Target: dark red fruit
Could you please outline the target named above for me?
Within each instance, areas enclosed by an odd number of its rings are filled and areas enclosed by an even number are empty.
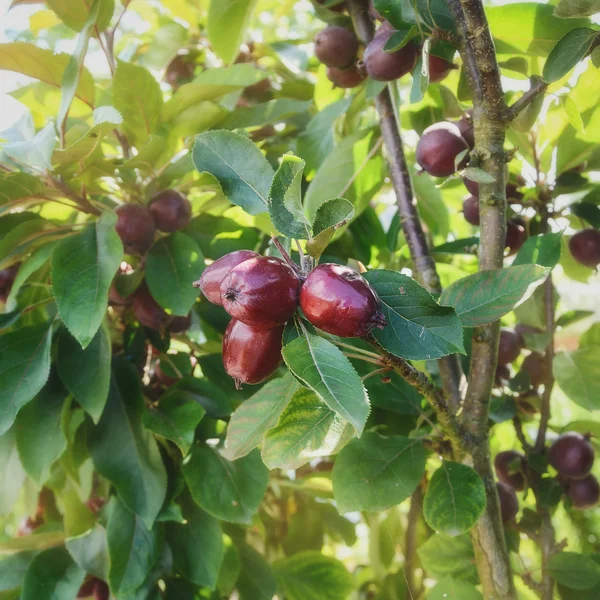
[[[498,364],[496,368],[495,377],[495,385],[498,387],[502,387],[510,382],[511,374],[510,368],[507,366],[509,365]]]
[[[479,200],[476,196],[470,195],[463,202],[463,212],[465,220],[469,223],[476,226],[480,225],[480,217]]]
[[[587,438],[576,432],[568,432],[560,436],[552,445],[549,450],[548,457],[550,463],[560,475],[574,479],[579,479],[584,477],[589,474],[593,464],[595,455],[593,447]]]
[[[518,183],[512,182],[508,182],[505,189],[506,191],[507,202],[511,204],[516,204],[520,203],[524,196],[522,192],[519,191],[519,188],[526,184],[523,179],[523,183],[520,181]],[[519,176],[521,181],[523,178]]]
[[[542,333],[542,331],[535,327],[520,323],[515,326],[514,330],[517,335],[519,339],[519,343],[522,347],[526,347],[525,335]]]
[[[77,593],[76,598],[88,598],[93,595],[95,586],[98,579],[94,577],[90,577],[82,584]]]
[[[355,34],[351,31],[343,27],[337,26],[329,26],[315,36],[315,54],[321,62],[330,67],[346,68],[354,63],[358,50],[358,40]]]
[[[178,378],[168,375],[163,371],[161,367],[160,360],[157,360],[154,366],[154,376],[157,382],[164,386],[168,387],[172,385],[178,381]]]
[[[467,143],[472,150],[475,144],[474,135],[474,127],[472,117],[472,111],[466,111],[468,112],[458,120],[454,122],[458,128],[463,138]],[[475,195],[478,193],[471,192]]]
[[[192,210],[191,205],[188,199],[177,191],[170,189],[161,191],[154,195],[150,200],[149,209],[157,228],[164,232],[173,232],[184,228],[190,223]]]
[[[128,203],[120,206],[116,209],[117,216],[116,231],[123,243],[125,252],[129,254],[145,254],[152,244],[154,239],[155,231],[155,225],[152,216],[146,207],[140,204],[132,203]]]
[[[102,581],[98,579],[95,584],[93,594],[94,600],[109,600],[110,596],[109,588],[106,582]]]
[[[531,385],[537,387],[545,382],[547,369],[544,358],[541,354],[533,352],[524,359],[521,369],[528,373]]]
[[[241,263],[251,258],[258,257],[258,253],[248,250],[239,250],[227,254],[215,261],[205,269],[198,281],[194,283],[194,287],[199,287],[204,295],[211,303],[222,306],[223,304],[221,297],[220,287],[226,275],[235,267]]]
[[[12,288],[15,279],[19,269],[19,265],[17,264],[0,270],[0,302],[5,302]]]
[[[137,290],[133,296],[133,300],[132,304],[133,312],[137,320],[145,327],[156,330],[160,330],[168,324],[170,317],[154,299],[146,285],[144,284]]]
[[[364,53],[363,59],[367,73],[373,79],[380,81],[393,81],[412,71],[417,61],[418,47],[416,43],[412,41],[408,42],[405,46],[398,50],[391,52],[385,52],[384,47],[394,31],[382,28],[377,33],[370,43],[367,46]]]
[[[271,97],[272,87],[270,82],[265,73],[265,78],[256,83],[246,87],[244,90],[244,96],[252,100],[259,101],[265,101]]]
[[[379,299],[367,281],[357,272],[349,267],[325,263],[312,270],[303,286],[300,295],[300,305],[306,317],[313,325],[322,330],[341,337],[359,337],[365,335],[374,327],[383,327],[387,323],[381,311]]]
[[[472,194],[474,196],[479,197],[479,184],[476,182],[464,176],[463,181],[463,182],[465,186],[471,195]]]
[[[519,183],[508,182],[505,189],[506,193],[507,201],[514,204],[518,203],[523,199],[523,194],[517,190],[525,184],[524,179],[519,175],[515,177]],[[463,180],[465,186],[472,195],[479,196],[479,184],[476,182],[465,177]],[[473,132],[471,132],[471,138],[468,137],[468,130],[462,129],[460,124],[464,118],[459,121],[456,121],[456,123],[467,142],[472,148],[474,141]]]
[[[582,510],[592,508],[598,504],[600,500],[600,485],[597,479],[593,475],[589,475],[584,478],[577,480],[573,480],[569,482],[567,490],[567,496],[571,501],[574,508]]]
[[[195,64],[193,58],[187,54],[181,54],[174,57],[165,70],[164,79],[173,89],[177,89],[179,86],[188,81],[194,76]]]
[[[455,64],[443,58],[430,54],[428,63],[429,69],[429,80],[433,83],[443,80],[452,70],[457,68]]]
[[[333,67],[328,67],[326,71],[327,78],[337,87],[345,89],[353,88],[361,84],[365,78],[354,65],[346,69],[341,69]]]
[[[569,249],[574,259],[585,266],[595,268],[600,264],[600,231],[595,229],[588,228],[580,231],[574,234],[569,241]]]
[[[505,246],[509,249],[509,253],[512,254],[516,252],[520,249],[527,239],[528,235],[524,226],[520,223],[514,220],[508,220],[507,225],[505,242]]]
[[[169,324],[169,332],[177,334],[182,333],[188,329],[191,325],[191,312],[187,316],[176,316],[172,318]]]
[[[220,289],[223,306],[230,315],[248,325],[259,327],[272,327],[284,324],[297,311],[300,282],[293,269],[280,258],[259,256],[247,260],[232,268],[222,281]]]
[[[519,508],[518,499],[514,490],[509,486],[503,483],[499,482],[496,485],[499,498],[502,523],[506,524],[514,520],[518,512]]]
[[[520,491],[524,489],[526,481],[523,473],[525,462],[525,457],[517,451],[509,450],[497,454],[494,461],[494,465],[497,477],[503,483],[511,487],[515,490]]]
[[[468,149],[468,145],[461,135],[457,126],[449,122],[439,122],[425,129],[417,145],[416,156],[417,161],[422,168],[432,176],[443,177],[451,175],[456,171],[455,160],[460,153]],[[458,167],[461,168],[466,165],[467,157],[465,156]]]
[[[503,328],[500,333],[498,352],[498,364],[505,364],[512,363],[519,355],[521,349],[518,336],[513,330],[507,328]]]
[[[225,331],[223,343],[223,362],[225,370],[235,381],[238,388],[244,383],[251,384],[258,384],[271,376],[281,363],[281,356],[283,325],[271,328],[254,327],[247,325],[233,318]]]

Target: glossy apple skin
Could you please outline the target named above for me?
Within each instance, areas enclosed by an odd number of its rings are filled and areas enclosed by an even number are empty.
[[[479,226],[480,222],[479,198],[473,195],[469,195],[463,202],[463,212],[465,220],[469,223],[475,226]]]
[[[187,313],[189,314],[185,316],[173,316],[169,324],[169,332],[177,334],[182,333],[186,331],[191,325],[191,313]]]
[[[220,289],[223,306],[230,316],[248,325],[267,328],[285,324],[297,310],[300,285],[300,281],[291,267],[280,258],[259,256],[247,260],[232,268],[222,281]]]
[[[116,231],[123,243],[126,254],[145,254],[149,249],[153,242],[156,228],[152,216],[146,207],[140,204],[132,203],[128,203],[118,207],[115,211],[117,215]]]
[[[501,482],[517,491],[522,491],[525,487],[526,480],[522,471],[525,464],[525,456],[516,451],[511,450],[501,452],[497,454],[494,461],[494,465],[497,477]],[[510,472],[511,463],[519,463],[521,470],[516,472]]]
[[[498,364],[505,364],[512,363],[519,356],[521,348],[518,335],[511,329],[503,328],[500,333],[498,352]]]
[[[149,210],[154,220],[156,227],[163,232],[173,232],[184,228],[190,223],[192,210],[189,200],[178,191],[170,189],[161,191],[156,194],[150,199]]]
[[[527,240],[528,236],[526,229],[522,224],[514,220],[508,220],[507,225],[505,243],[506,248],[508,248],[510,254],[517,252]]]
[[[573,235],[569,241],[569,249],[574,259],[578,262],[588,267],[595,268],[600,264],[600,231],[589,228],[578,232]]]
[[[315,36],[315,54],[322,63],[330,67],[345,68],[349,66],[355,61],[358,50],[358,40],[355,34],[351,31],[343,27],[337,26],[329,26]]]
[[[514,490],[509,486],[503,483],[500,482],[496,483],[500,504],[502,524],[506,524],[514,520],[518,512],[519,508],[518,499]]]
[[[590,509],[597,505],[600,500],[600,485],[596,477],[592,475],[590,475],[578,480],[573,480],[568,483],[567,496],[571,501],[574,508],[581,510]]]
[[[546,367],[543,356],[541,354],[533,352],[524,359],[521,368],[526,371],[529,375],[530,382],[533,387],[538,387],[544,383],[546,376]]]
[[[454,122],[458,128],[463,138],[467,143],[472,150],[475,144],[474,135],[474,127],[472,119],[472,111],[467,111],[467,114],[458,120]],[[477,195],[476,193],[473,195]]]
[[[576,432],[569,432],[560,436],[551,446],[548,455],[549,462],[556,470],[560,475],[573,479],[579,479],[588,475],[594,462],[595,454],[592,444],[582,435]]]
[[[403,47],[393,52],[384,52],[385,45],[395,31],[384,28],[379,30],[373,39],[367,46],[364,53],[363,59],[367,73],[373,79],[380,81],[392,81],[402,77],[413,70],[417,60],[418,52],[418,45],[412,41],[408,43]]]
[[[137,320],[145,327],[156,330],[160,330],[168,324],[170,317],[159,304],[155,301],[146,285],[144,284],[134,293],[132,304],[133,312]]]
[[[15,279],[19,269],[19,264],[16,264],[1,270],[0,271],[0,302],[5,302],[9,295],[13,285]]]
[[[235,267],[241,263],[251,258],[258,257],[257,253],[250,250],[238,250],[225,255],[215,261],[205,269],[196,285],[200,288],[205,297],[212,303],[221,306],[223,305],[220,288],[225,276]]]
[[[336,87],[344,89],[354,88],[361,84],[365,79],[354,65],[346,69],[341,69],[334,67],[328,67],[326,71],[326,76],[334,85]]]
[[[425,129],[417,145],[416,156],[417,161],[422,168],[431,175],[438,177],[450,176],[456,171],[455,162],[456,157],[462,152],[469,149],[467,142],[463,139],[457,126],[449,122],[439,122]],[[467,156],[461,162],[460,167],[466,164]]]
[[[235,381],[238,388],[243,384],[256,384],[260,383],[272,375],[282,362],[281,352],[282,346],[283,325],[271,328],[254,327],[247,325],[235,319],[231,319],[225,332],[223,343],[223,363],[225,370]]]
[[[380,311],[380,300],[367,281],[356,271],[348,267],[335,264],[326,263],[315,268],[304,282],[300,295],[300,305],[305,316],[314,326],[326,332],[342,337],[359,337],[365,335],[375,327],[385,326],[385,319]]]
[[[453,63],[448,61],[445,59],[429,53],[429,79],[431,83],[439,82],[445,78],[456,67]]]

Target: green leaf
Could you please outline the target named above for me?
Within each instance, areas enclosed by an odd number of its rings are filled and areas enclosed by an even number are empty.
[[[0,70],[10,70],[37,79],[57,88],[61,87],[63,74],[71,57],[67,54],[54,54],[52,50],[39,47],[29,43],[18,42],[0,44]],[[93,78],[88,70],[83,66],[79,79],[75,95],[93,108],[95,101],[95,91]]]
[[[571,352],[560,352],[554,357],[553,366],[553,372],[557,383],[564,393],[575,403],[589,410],[600,410],[600,346],[588,346]]]
[[[292,372],[304,385],[312,390],[334,411],[353,426],[358,434],[362,433],[370,410],[368,396],[360,378],[349,361],[339,349],[330,342],[325,339],[306,332],[305,335],[296,339],[284,347],[282,353],[285,363]]]
[[[66,25],[76,31],[81,31],[93,9],[89,9],[89,3],[78,0],[47,0],[47,4]],[[114,11],[114,0],[101,0],[98,7],[97,26],[99,32],[103,31],[108,27]]]
[[[119,60],[117,66],[113,80],[112,93],[114,106],[123,116],[125,132],[138,144],[142,144],[147,141],[150,135],[156,132],[159,125],[163,101],[159,84],[151,73],[143,67]]]
[[[262,462],[258,450],[254,450],[244,457],[232,462],[223,458],[217,450],[203,445],[198,445],[193,447],[188,458],[182,468],[183,473],[191,494],[198,505],[211,515],[225,521],[243,524],[250,524],[266,491],[268,483],[268,471]]]
[[[37,555],[30,564],[26,574],[20,598],[22,600],[55,600],[65,598],[74,598],[85,577],[85,572],[74,563],[67,551],[63,548],[53,548],[45,551]]]
[[[113,497],[110,502],[106,536],[110,565],[108,578],[112,592],[118,597],[122,597],[125,593],[134,591],[141,586],[156,562],[160,551],[161,537],[156,530],[149,530],[140,517],[129,511],[126,507],[117,497]]]
[[[253,449],[260,444],[266,431],[276,425],[280,415],[300,386],[291,375],[286,373],[284,377],[275,379],[268,382],[250,398],[241,403],[232,415],[227,428],[226,444],[222,454],[229,460],[235,460],[246,455]]]
[[[474,167],[468,167],[463,171],[463,175],[467,178],[471,180],[479,183],[490,184],[495,182],[495,178],[491,175],[482,169]]]
[[[355,213],[354,206],[348,201],[343,198],[335,198],[325,202],[319,206],[316,212],[313,225],[313,235],[316,236],[307,243],[307,250],[308,254],[318,259],[321,255],[333,237],[336,230],[346,224],[353,218]]]
[[[575,215],[584,220],[597,229],[600,229],[600,207],[594,204],[587,202],[581,202],[570,205],[569,210]]]
[[[457,352],[464,352],[462,325],[453,307],[439,305],[427,291],[408,276],[390,270],[372,270],[363,275],[373,287],[381,300],[381,309],[387,321],[387,326],[382,330],[374,329],[372,333],[378,342],[388,351],[398,356],[412,360],[433,359]]]
[[[13,332],[3,334],[0,349],[0,380],[2,384],[0,388],[0,435],[4,434],[11,426],[19,410],[30,401],[41,389],[47,380],[50,372],[50,356],[52,333],[52,328],[46,323],[39,325],[23,328]]]
[[[109,557],[107,543],[107,533],[104,527],[96,524],[93,528],[76,537],[68,538],[65,543],[67,550],[73,559],[86,573],[90,573],[99,578],[105,581],[108,579],[109,565]]]
[[[291,238],[307,239],[309,235],[309,224],[304,214],[302,206],[301,189],[303,171],[305,164],[302,160],[292,155],[284,155],[280,165],[273,178],[269,194],[269,214],[274,225],[281,234]]]
[[[486,504],[486,496],[485,487],[479,475],[472,468],[462,464],[448,461],[444,461],[431,478],[423,504],[423,510],[426,521],[433,529],[454,537],[471,529],[477,522],[485,510]]]
[[[585,128],[580,110],[579,109],[575,100],[570,96],[566,95],[563,96],[564,102],[564,109],[567,116],[569,120],[569,122],[576,131],[585,134]]]
[[[422,101],[429,85],[429,79],[428,62],[424,68],[423,66],[423,55],[428,54],[425,50],[426,46],[423,46],[423,51],[419,55],[412,73],[413,78],[411,88],[409,99],[411,104],[417,103]]]
[[[557,265],[560,259],[561,251],[561,244],[562,232],[550,233],[542,235],[529,237],[518,253],[513,262],[513,267],[525,264],[535,264],[543,267],[552,268]]]
[[[35,552],[24,552],[0,559],[0,593],[21,588],[27,571],[32,561],[35,556]]]
[[[342,562],[332,557],[323,555],[316,551],[305,551],[277,561],[273,565],[273,570],[281,593],[287,600],[346,600],[354,588],[353,578]]]
[[[236,586],[241,600],[271,600],[276,592],[276,581],[269,565],[265,560],[262,555],[246,543],[243,542],[238,545],[239,556],[242,568]]]
[[[106,211],[95,223],[87,226],[78,234],[62,240],[53,251],[52,260],[52,289],[56,300],[59,313],[68,330],[85,349],[90,344],[99,328],[106,312],[108,300],[108,292],[114,276],[120,264],[123,253],[123,247],[119,237],[115,231],[116,213]]]
[[[52,170],[51,157],[57,143],[55,127],[53,123],[49,123],[34,136],[31,140],[7,143],[2,145],[2,150],[10,157],[23,165],[34,167],[38,167],[45,170]]]
[[[235,111],[229,113],[227,117],[221,122],[221,127],[225,129],[237,129],[262,126],[289,120],[293,117],[309,110],[312,103],[304,101],[285,98],[281,98],[252,106],[244,107],[236,107]]]
[[[231,63],[237,55],[244,37],[250,16],[256,5],[256,0],[222,0],[218,2],[210,2],[207,25],[208,29],[208,36],[212,49],[224,63]]]
[[[484,600],[483,596],[475,586],[467,582],[454,579],[450,577],[445,577],[434,586],[427,594],[426,600],[448,600],[454,598],[462,600]]]
[[[66,448],[67,441],[61,429],[61,415],[66,397],[66,392],[58,386],[52,384],[45,387],[31,402],[24,406],[17,416],[15,425],[17,445],[21,462],[27,473],[39,484],[46,482],[50,475],[50,467],[61,455]]]
[[[441,580],[446,574],[455,578],[468,579],[474,582],[478,580],[474,562],[474,553],[472,544],[469,535],[450,537],[444,534],[438,533],[430,537],[418,549],[418,555],[427,573]]]
[[[224,194],[230,202],[239,206],[252,215],[268,211],[269,193],[274,174],[273,169],[259,149],[247,137],[228,131],[221,130],[204,133],[197,136],[191,157],[198,172],[207,172],[213,175],[218,181]]]
[[[13,428],[0,436],[0,516],[3,517],[11,512],[20,495],[23,484],[26,478],[26,473],[21,463],[16,443],[16,430]]]
[[[550,269],[535,265],[524,264],[510,267],[479,272],[459,280],[444,290],[440,299],[441,304],[453,306],[464,326],[471,327],[483,325],[493,322],[509,312],[529,298],[535,289],[548,275]]]
[[[579,321],[587,318],[594,314],[594,311],[586,310],[576,310],[571,310],[564,313],[557,319],[556,324],[557,327],[566,327]]]
[[[268,468],[295,469],[315,458],[333,454],[353,435],[348,423],[327,406],[315,393],[303,388],[296,392],[283,412],[276,426],[266,433],[262,453],[262,459]]]
[[[147,254],[145,274],[147,285],[154,299],[164,308],[169,310],[175,315],[183,316],[187,315],[198,296],[198,290],[192,285],[199,277],[204,269],[204,257],[194,239],[181,232],[176,232],[155,243]]]
[[[241,571],[241,563],[238,550],[229,536],[224,536],[224,555],[218,577],[217,588],[222,595],[227,596],[232,594]]]
[[[600,0],[560,0],[554,9],[553,15],[560,18],[575,18],[591,16],[600,11]]]
[[[157,434],[173,441],[177,444],[184,456],[187,454],[194,440],[195,429],[205,414],[205,409],[186,392],[182,390],[172,390],[160,397],[158,405],[147,408],[144,413],[143,418],[144,427]]]
[[[100,327],[87,348],[83,349],[74,337],[67,332],[63,331],[58,340],[56,367],[61,380],[75,399],[93,419],[96,424],[101,416],[108,397],[110,382],[110,369],[112,352],[109,333],[106,327]]]
[[[8,305],[16,298],[19,292],[30,276],[44,266],[49,260],[57,241],[52,241],[46,243],[42,246],[31,253],[24,263],[21,263],[20,267],[6,302]]]
[[[187,580],[197,585],[215,589],[224,555],[223,535],[219,521],[203,511],[191,501],[185,511],[186,523],[167,523],[167,537],[173,556],[173,563],[176,570]]]
[[[151,433],[144,430],[142,426],[142,413],[144,404],[135,370],[131,364],[113,360],[113,371],[107,404],[98,425],[89,428],[87,433],[88,445],[96,470],[114,485],[120,498],[128,508],[140,517],[148,527],[153,523],[161,508],[166,492],[166,473],[155,441]]]
[[[585,27],[573,29],[564,35],[554,46],[547,59],[543,69],[543,76],[547,83],[551,83],[557,81],[569,73],[588,53],[594,41],[599,35],[598,31]]]
[[[589,556],[572,552],[560,552],[552,555],[549,560],[548,565],[548,570],[553,578],[559,583],[576,590],[585,590],[594,587],[600,583],[600,565]]]
[[[339,454],[335,462],[332,475],[334,496],[341,513],[360,510],[375,511],[384,510],[402,502],[413,493],[423,476],[425,469],[425,451],[420,441],[396,435],[386,437],[374,432],[367,432],[359,439],[351,440]]]
[[[53,548],[64,545],[65,539],[65,534],[61,531],[45,531],[47,532],[35,533],[30,535],[17,537],[0,542],[0,555],[11,555],[26,551],[37,550],[44,550],[49,548]]]

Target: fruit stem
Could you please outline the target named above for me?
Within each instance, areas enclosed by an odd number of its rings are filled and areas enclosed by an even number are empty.
[[[300,270],[297,264],[294,262],[289,254],[282,245],[278,238],[272,234],[271,237],[272,242],[280,253],[285,261],[296,273],[296,274],[300,274]]]
[[[353,352],[361,353],[374,359],[381,360],[381,355],[363,349],[334,339],[330,339],[331,342],[339,346],[347,349]]]
[[[391,367],[382,367],[382,368],[372,371],[361,377],[361,379],[363,382],[368,379],[374,376],[383,373],[391,371]]]
[[[349,358],[353,358],[359,360],[360,360],[383,367],[385,365],[381,361],[369,358],[370,357],[360,354],[356,354],[349,352],[344,352],[344,355]],[[390,368],[391,367],[386,367],[386,370]]]

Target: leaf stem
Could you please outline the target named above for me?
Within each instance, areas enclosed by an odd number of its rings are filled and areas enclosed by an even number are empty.
[[[344,355],[347,357],[377,365],[382,367],[385,366],[381,361],[369,358],[370,357],[360,354],[356,354],[349,352],[344,352]],[[390,369],[387,366],[386,369]]]

